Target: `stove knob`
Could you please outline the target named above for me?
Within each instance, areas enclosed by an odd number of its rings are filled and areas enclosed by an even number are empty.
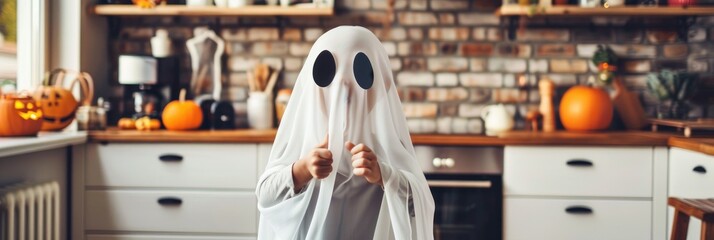
[[[432,160],[432,165],[437,168],[440,168],[442,165],[442,159],[437,157]]]
[[[446,159],[442,159],[442,165],[447,166],[445,167],[452,168],[455,164],[455,160],[452,158],[444,158]]]

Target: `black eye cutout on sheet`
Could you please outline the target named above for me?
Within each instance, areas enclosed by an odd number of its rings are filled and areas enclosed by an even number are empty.
[[[374,79],[374,72],[369,59],[363,52],[359,52],[355,57],[353,64],[353,73],[356,80],[359,86],[367,91],[373,85]]]
[[[312,73],[314,81],[318,86],[322,87],[326,87],[330,85],[335,76],[336,72],[336,63],[334,58],[332,54],[327,50],[323,50],[317,57],[314,64]]]

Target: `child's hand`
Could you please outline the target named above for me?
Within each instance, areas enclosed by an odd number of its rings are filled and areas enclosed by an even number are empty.
[[[327,136],[324,141],[318,145],[306,156],[302,160],[304,167],[310,174],[313,178],[322,179],[327,177],[332,171],[332,164],[333,160],[332,157],[332,153],[327,149],[328,141]]]
[[[292,167],[293,182],[295,187],[295,191],[297,192],[301,189],[313,178],[320,179],[326,178],[332,171],[332,153],[327,148],[327,136],[324,141],[318,145],[304,157],[295,162]]]
[[[377,161],[377,158],[370,148],[363,144],[356,145],[351,142],[346,142],[345,147],[351,152],[352,156],[351,161],[352,159],[353,173],[357,176],[363,176],[369,183],[381,185],[383,184],[382,179],[380,167]]]

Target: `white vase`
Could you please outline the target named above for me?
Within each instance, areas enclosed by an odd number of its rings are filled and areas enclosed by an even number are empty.
[[[167,30],[163,29],[158,29],[155,36],[150,40],[151,44],[152,54],[155,57],[166,57],[171,55],[171,46],[172,46],[170,38],[169,39]]]
[[[218,7],[224,7],[222,8],[228,7],[228,0],[213,0],[215,1],[215,5]]]
[[[186,0],[186,5],[189,6],[209,6],[213,4],[213,1],[211,0]]]
[[[254,2],[251,0],[228,0],[228,7],[232,8],[236,8],[243,7],[249,5],[250,5]]]
[[[273,103],[272,94],[268,94],[261,92],[250,92],[247,101],[247,110],[248,124],[250,128],[261,130],[273,128]]]

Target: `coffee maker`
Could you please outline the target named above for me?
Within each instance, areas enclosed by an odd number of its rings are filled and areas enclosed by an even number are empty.
[[[150,56],[140,55],[120,55],[118,63],[118,73],[119,83],[124,85],[122,109],[122,117],[127,117],[135,119],[146,117],[154,119],[160,119],[162,109],[169,100],[176,99],[179,91],[178,70],[178,61],[176,57],[168,57],[158,58]]]

